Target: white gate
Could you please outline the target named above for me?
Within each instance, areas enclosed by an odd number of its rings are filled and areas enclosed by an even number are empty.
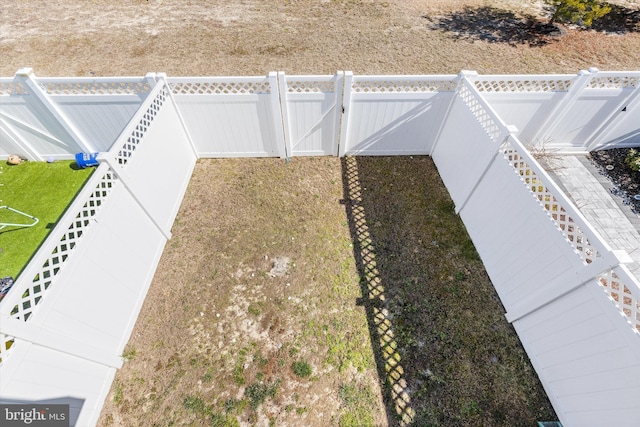
[[[282,71],[278,75],[284,131],[287,157],[297,156],[338,155],[338,148],[341,118],[342,114],[343,72],[328,76],[287,76]]]

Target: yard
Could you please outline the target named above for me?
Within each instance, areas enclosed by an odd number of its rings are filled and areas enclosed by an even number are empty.
[[[90,175],[93,169],[77,169],[74,162],[60,161],[55,163],[35,162],[27,162],[17,165],[11,165],[3,162],[0,168],[0,206],[7,206],[39,219],[36,225],[29,227],[8,226],[0,230],[0,277],[8,276],[17,277],[57,222]],[[29,225],[36,221],[7,209],[1,209],[0,214],[0,223],[24,224]]]
[[[557,419],[504,311],[431,160],[425,157],[375,158],[321,158],[204,160],[199,161],[139,318],[99,421],[100,426],[176,425],[345,426],[384,425],[535,425],[535,421]],[[0,26],[0,74],[10,77],[19,67],[32,66],[40,76],[142,75],[153,70],[178,75],[260,75],[281,69],[290,74],[332,74],[337,70],[351,70],[359,74],[445,74],[470,69],[483,73],[574,73],[589,66],[607,70],[637,69],[640,62],[640,35],[637,21],[586,31],[571,27],[561,39],[537,34],[533,39],[516,36],[526,31],[529,14],[543,20],[545,12],[538,1],[489,0],[391,1],[364,0],[186,1],[140,1],[117,5],[101,0],[80,3],[63,0],[55,9],[43,4],[10,0],[0,11],[5,26]],[[615,1],[630,12],[631,1]],[[41,215],[41,226],[56,222]]]
[[[117,376],[99,425],[237,425],[306,425],[310,426],[421,425],[534,425],[536,420],[556,419],[512,327],[504,320],[504,311],[430,158],[426,157],[381,157],[377,158],[296,158],[287,164],[282,159],[200,160],[173,229],[173,239],[169,242],[124,357],[129,358]]]

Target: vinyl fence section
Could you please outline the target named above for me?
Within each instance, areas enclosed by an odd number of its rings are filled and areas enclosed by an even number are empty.
[[[640,72],[600,72],[596,68],[573,75],[538,75],[524,76],[492,75],[478,76],[471,79],[484,98],[504,121],[518,128],[518,138],[528,146],[534,146],[555,152],[582,152],[611,147],[630,147],[640,145],[640,133],[637,126],[640,109]]]
[[[354,76],[350,73],[345,74],[345,94],[343,103],[345,110],[343,119],[340,155],[412,155],[429,154],[453,96],[459,77],[454,75],[440,76]]]
[[[175,213],[181,201],[196,160],[195,153],[165,84],[161,81],[153,90],[121,137],[107,154],[101,155],[101,164],[0,305],[1,366],[0,400],[7,402],[25,401],[71,403],[72,425],[95,425],[117,369],[122,365],[122,354],[131,333],[166,242]]]
[[[526,76],[480,76],[472,72],[441,76],[354,76],[349,72],[328,76],[291,76],[275,72],[263,77],[229,77],[167,78],[163,73],[137,78],[78,79],[38,78],[27,68],[10,79],[0,79],[0,159],[14,152],[34,160],[72,157],[75,152],[99,151],[100,165],[0,305],[0,400],[72,403],[72,425],[95,425],[148,288],[198,157],[290,157],[302,155],[431,155],[482,259],[501,300],[563,424],[568,425],[640,425],[640,285],[530,153],[526,145],[567,152],[584,151],[599,147],[640,145],[640,73],[604,73],[593,69],[574,75]]]
[[[68,159],[76,152],[91,152],[108,151],[147,96],[153,84],[147,77],[80,78],[36,78],[31,69],[21,69],[13,79],[0,79],[0,157],[17,153],[31,160]]]
[[[512,322],[564,426],[609,425],[631,426],[640,423],[640,340],[638,334],[640,322],[637,312],[640,289],[637,282],[544,171],[517,138],[515,129],[505,125],[471,81],[465,81],[460,89],[433,153],[433,158],[480,255],[507,313],[507,319]]]
[[[200,157],[286,157],[283,128],[277,77],[277,73],[271,73],[265,77],[242,77],[168,78],[168,83]]]

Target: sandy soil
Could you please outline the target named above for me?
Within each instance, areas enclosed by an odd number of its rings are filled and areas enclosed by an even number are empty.
[[[591,67],[607,70],[637,69],[639,64],[640,34],[633,32],[606,34],[572,29],[564,39],[532,49],[527,43],[490,42],[479,40],[472,34],[469,40],[455,39],[455,33],[432,28],[439,19],[456,15],[466,19],[464,8],[491,7],[515,12],[518,18],[526,14],[543,17],[546,13],[541,0],[411,0],[401,1],[357,0],[250,0],[210,1],[198,0],[109,2],[104,0],[46,2],[42,0],[32,1],[5,0],[0,8],[0,76],[12,76],[19,67],[32,66],[38,76],[143,75],[148,72],[165,72],[171,75],[264,75],[270,71],[282,70],[290,74],[332,74],[337,70],[350,70],[356,73],[375,74],[430,74],[457,73],[464,68],[483,73],[572,73]],[[477,22],[478,28],[488,23]]]

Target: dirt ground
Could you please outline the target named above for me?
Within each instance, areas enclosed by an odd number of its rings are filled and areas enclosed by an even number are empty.
[[[287,164],[279,159],[200,160],[125,355],[129,359],[117,374],[100,419],[99,426],[240,425],[277,426],[452,425],[529,425],[555,416],[473,248],[429,158],[338,159],[332,158],[296,159]],[[464,69],[486,74],[571,73],[594,66],[602,70],[637,70],[640,66],[640,34],[634,1],[616,0],[622,14],[596,30],[567,29],[567,34],[557,39],[531,31],[532,19],[548,16],[541,1],[491,0],[307,0],[151,1],[61,0],[56,2],[4,0],[0,9],[0,76],[12,76],[19,67],[32,66],[38,76],[114,76],[164,72],[173,76],[220,75],[260,75],[279,70],[292,74],[332,74],[339,69],[361,74],[454,74]]]
[[[416,156],[364,158],[294,158],[289,164],[279,159],[199,160],[157,272],[125,354],[128,360],[118,373],[101,417],[99,426],[177,425],[254,426],[421,426],[530,425],[556,417],[512,328],[505,320],[504,311],[430,158]]]
[[[264,75],[270,71],[284,71],[290,74],[333,74],[339,69],[361,74],[454,74],[464,69],[487,73],[573,73],[593,66],[603,70],[631,70],[639,67],[640,35],[635,20],[625,28],[618,23],[606,33],[573,29],[559,42],[546,43],[533,48],[518,36],[525,24],[519,21],[524,15],[547,16],[541,0],[248,0],[134,0],[123,2],[101,0],[69,1],[33,1],[3,0],[0,11],[0,76],[12,76],[19,67],[33,67],[38,76],[82,76],[143,75],[148,72],[165,72],[171,76],[222,75]],[[638,8],[635,0],[613,0],[629,12]],[[486,16],[487,7],[499,12],[494,19]],[[473,22],[472,26],[445,26],[458,22]],[[513,36],[504,37],[505,25]],[[497,34],[497,38],[485,37],[486,33]]]

